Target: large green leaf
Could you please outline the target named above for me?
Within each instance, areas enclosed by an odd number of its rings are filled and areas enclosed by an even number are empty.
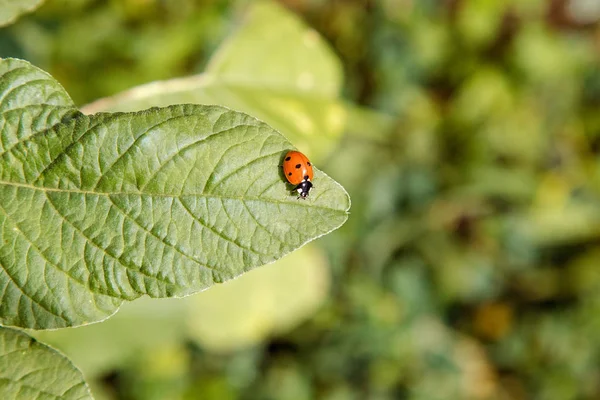
[[[204,74],[143,85],[110,98],[102,99],[83,108],[86,113],[102,111],[135,111],[154,106],[164,106],[181,103],[218,104],[256,116],[281,132],[297,147],[306,152],[313,160],[318,162],[331,152],[337,143],[346,123],[346,110],[339,100],[339,95],[342,78],[342,69],[339,60],[317,32],[306,26],[293,14],[271,2],[257,2],[252,5],[242,27],[217,51]]]
[[[31,11],[38,7],[44,0],[0,0],[0,27],[5,26],[13,22],[23,14]]]
[[[56,399],[71,400],[92,399],[89,389],[83,379],[81,372],[71,364],[69,360],[54,350],[40,343],[22,332],[8,328],[0,327],[0,398],[4,400],[20,399],[24,400],[37,399]]]
[[[0,320],[3,324],[40,329],[78,325],[100,320],[114,313],[123,300],[130,300],[145,294],[155,297],[183,296],[233,278],[257,266],[272,262],[308,242],[337,228],[346,221],[349,199],[342,187],[315,168],[315,188],[307,201],[298,200],[290,191],[279,166],[285,151],[293,147],[286,139],[267,125],[247,115],[217,106],[179,105],[133,113],[102,114],[86,116],[69,107],[70,101],[50,77],[23,61],[10,59],[0,61],[0,124],[2,128],[0,146],[0,285],[3,289],[0,300]]]

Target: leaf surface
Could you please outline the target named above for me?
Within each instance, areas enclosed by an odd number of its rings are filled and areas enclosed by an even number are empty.
[[[342,187],[323,173],[315,169],[315,188],[307,202],[293,196],[279,166],[283,156],[292,146],[284,137],[264,123],[244,114],[217,106],[179,105],[133,113],[83,115],[68,105],[69,101],[52,80],[29,79],[38,70],[25,62],[16,60],[1,60],[0,65],[2,88],[0,99],[2,145],[0,149],[0,283],[0,320],[3,324],[39,329],[79,325],[103,319],[115,312],[123,300],[131,300],[145,294],[154,297],[184,296],[233,278],[255,267],[271,262],[342,225],[347,218],[349,199]],[[39,86],[29,93],[24,89],[31,84]]]
[[[81,372],[67,359],[59,353],[22,332],[8,328],[0,327],[0,397],[4,400],[21,399],[25,400],[32,399],[48,399],[77,400],[92,399],[88,386],[84,381]]]

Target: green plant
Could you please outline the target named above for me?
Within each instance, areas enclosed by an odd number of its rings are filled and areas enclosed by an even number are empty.
[[[283,154],[295,146],[267,124],[236,110],[212,105],[166,105],[141,111],[85,114],[78,110],[60,84],[45,72],[19,59],[4,59],[0,61],[0,135],[0,221],[2,244],[0,255],[0,284],[3,288],[0,306],[0,321],[3,325],[40,330],[72,327],[100,321],[114,314],[122,303],[146,295],[153,297],[182,297],[234,278],[253,268],[271,262],[342,225],[348,217],[349,197],[341,186],[315,168],[315,183],[318,188],[305,203],[292,195],[279,168]],[[235,43],[264,32],[252,30],[261,24],[251,24],[222,50],[206,74],[194,79],[203,82],[200,87],[188,86],[175,97],[172,90],[181,80],[159,84],[153,96],[169,93],[174,103],[192,95],[188,102],[225,104],[249,112],[260,110],[260,101],[267,101],[274,107],[262,110],[263,117],[280,122],[284,132],[300,136],[307,135],[301,129],[314,129],[314,124],[295,123],[285,129],[287,119],[278,115],[287,110],[301,119],[305,108],[320,107],[317,119],[340,125],[343,112],[337,100],[336,64],[316,63],[318,71],[293,71],[283,65],[260,76],[250,73],[258,66],[228,62],[232,54],[240,54],[245,46]],[[8,366],[18,350],[25,359],[22,368],[0,368],[0,392],[4,398],[46,394],[63,398],[84,398],[89,395],[78,374],[72,380],[77,390],[44,381],[44,375],[29,371],[38,367],[40,357],[59,357],[41,345],[15,346],[13,338],[26,336],[8,328],[0,328],[0,336],[6,345],[0,353],[0,365]],[[314,56],[329,57],[313,32],[304,37],[305,46],[314,64]],[[44,371],[62,375],[73,369],[64,359]],[[256,10],[258,17],[271,19],[278,9],[263,5]],[[336,129],[325,129],[332,134],[310,142],[320,144],[323,152],[336,134]],[[102,106],[118,107],[119,102],[107,100],[83,108],[88,113]],[[290,32],[303,34],[300,24],[294,23]]]

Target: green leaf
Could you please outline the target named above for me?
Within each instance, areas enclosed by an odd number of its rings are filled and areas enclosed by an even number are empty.
[[[0,300],[0,323],[37,329],[79,325],[103,319],[115,312],[123,300],[131,300],[145,294],[154,297],[184,296],[233,278],[255,267],[271,262],[342,225],[347,219],[350,199],[341,186],[316,168],[313,182],[316,187],[307,201],[298,200],[283,177],[279,166],[286,151],[293,147],[286,139],[267,125],[247,115],[217,106],[179,105],[133,113],[102,114],[86,116],[67,106],[68,98],[49,77],[24,61],[3,59],[0,63],[0,112],[1,139],[0,149],[0,286],[4,288]],[[36,90],[27,91],[28,85],[36,85]]]
[[[219,49],[204,74],[143,85],[110,98],[102,99],[83,108],[84,113],[94,113],[100,111],[135,111],[154,106],[164,106],[181,103],[218,104],[256,116],[284,134],[293,144],[317,162],[325,158],[337,144],[346,123],[346,111],[339,99],[342,76],[342,68],[339,60],[316,31],[306,26],[293,14],[271,2],[258,2],[253,5],[240,29]]]
[[[327,259],[321,246],[311,243],[272,264],[256,269],[224,285],[218,285],[204,292],[178,300],[166,299],[141,298],[133,302],[124,304],[116,315],[100,324],[93,324],[75,329],[64,329],[37,331],[32,333],[37,339],[64,351],[82,371],[89,383],[110,371],[119,368],[133,358],[141,358],[161,348],[174,346],[192,339],[208,352],[227,352],[256,345],[269,337],[282,335],[312,317],[328,296],[330,273]]]
[[[25,400],[32,399],[92,399],[88,386],[84,381],[81,372],[67,359],[61,354],[49,347],[38,342],[34,339],[22,332],[8,328],[0,327],[0,397],[4,400],[21,399]]]
[[[22,15],[33,10],[38,7],[44,0],[0,0],[0,27],[8,25],[13,22]]]
[[[333,52],[316,31],[307,27],[293,14],[272,2],[258,2],[249,11],[244,24],[219,50],[213,57],[206,71],[220,80],[241,86],[254,86],[273,89],[278,91],[303,92],[324,97],[337,97],[340,91],[342,81],[341,64]]]

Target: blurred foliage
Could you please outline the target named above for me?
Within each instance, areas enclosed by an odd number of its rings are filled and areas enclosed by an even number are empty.
[[[96,373],[91,371],[98,397],[129,399],[313,399],[451,399],[600,399],[600,43],[600,9],[593,0],[468,0],[434,1],[395,0],[363,1],[287,0],[282,3],[322,34],[341,58],[346,74],[344,93],[349,101],[389,114],[392,122],[372,111],[349,106],[347,130],[334,154],[319,166],[344,185],[353,198],[352,216],[342,229],[318,241],[329,257],[331,290],[322,307],[301,325],[252,345],[222,354],[188,334],[160,342]],[[213,50],[233,28],[245,5],[244,1],[50,0],[37,12],[0,32],[0,54],[23,57],[54,74],[80,104],[141,83],[201,72]],[[138,332],[140,336],[167,331],[177,325],[164,322]],[[120,331],[109,333],[118,344]]]
[[[25,13],[29,12],[33,10],[38,7],[43,0],[2,0],[0,3],[0,26],[4,26],[8,25],[12,23]]]
[[[285,135],[295,147],[310,155],[313,162],[319,163],[337,147],[346,123],[346,113],[340,97],[342,74],[341,62],[321,36],[297,17],[275,3],[267,1],[256,1],[249,7],[236,31],[228,37],[211,57],[205,70],[201,73],[179,78],[150,82],[82,106],[82,112],[89,114],[110,111],[139,111],[147,108],[185,103],[216,104],[247,113],[265,122]]]

